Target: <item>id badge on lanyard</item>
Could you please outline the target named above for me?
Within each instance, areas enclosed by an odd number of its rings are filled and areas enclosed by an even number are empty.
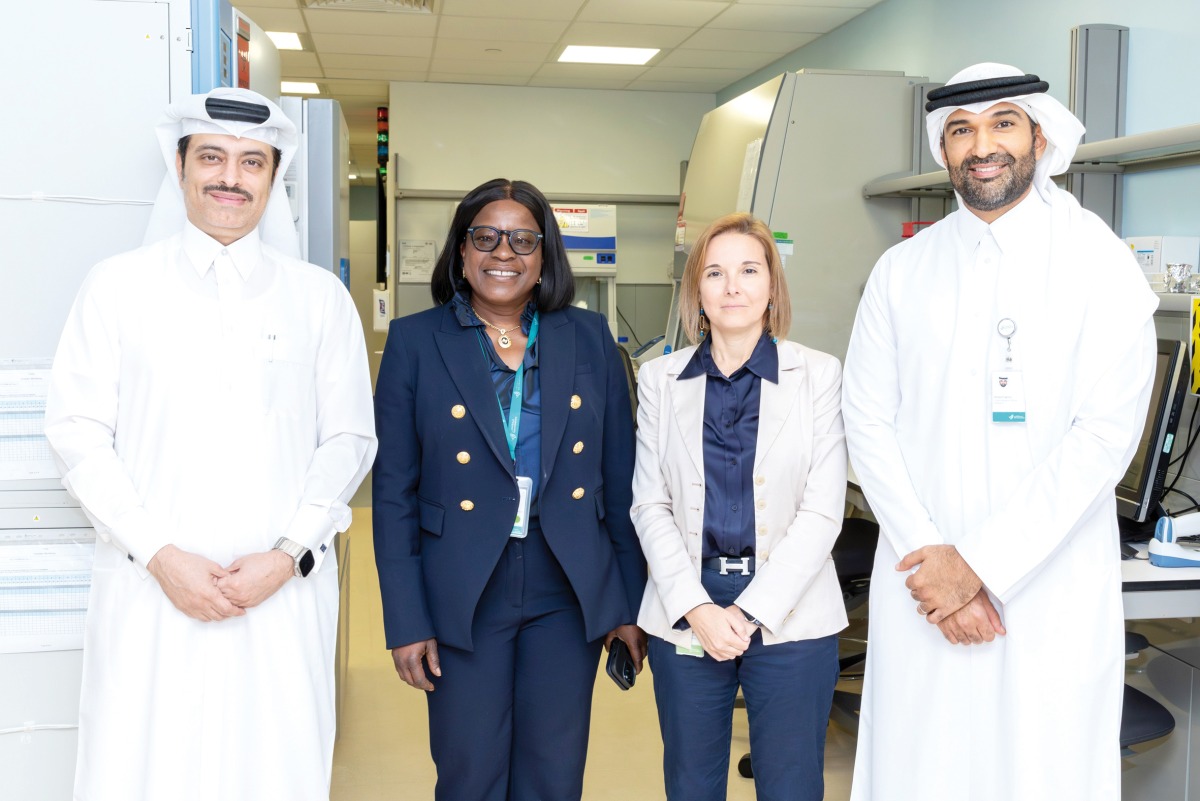
[[[509,452],[515,467],[516,461],[516,448],[518,440],[524,390],[525,367],[523,358],[521,365],[517,369],[513,385],[508,414],[500,407],[501,416],[504,426]],[[510,537],[523,538],[527,536],[533,483],[532,477],[517,475],[516,481],[519,494],[518,507]],[[532,347],[537,336],[539,324],[539,314],[535,312],[532,321],[526,347],[526,352]]]
[[[1016,323],[1007,317],[1000,320],[997,326],[997,333],[1007,341],[1003,368],[991,373],[990,391],[992,423],[1026,423],[1026,401],[1023,374],[1019,368],[1013,354],[1013,336],[1016,332]]]

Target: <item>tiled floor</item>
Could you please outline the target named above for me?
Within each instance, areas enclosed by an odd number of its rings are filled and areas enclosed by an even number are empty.
[[[345,707],[335,752],[331,801],[422,801],[433,798],[435,771],[428,752],[426,705],[421,693],[404,685],[395,674],[384,644],[379,597],[370,532],[370,509],[356,508],[350,535],[350,645]],[[588,801],[656,801],[665,798],[661,770],[662,750],[650,677],[644,671],[633,690],[622,694],[605,676],[596,682],[590,746],[583,798]],[[855,739],[833,725],[828,730],[825,777],[827,801],[848,800]],[[731,749],[730,801],[754,799],[753,783],[736,775],[736,761],[749,748],[745,712],[735,712],[734,738]]]

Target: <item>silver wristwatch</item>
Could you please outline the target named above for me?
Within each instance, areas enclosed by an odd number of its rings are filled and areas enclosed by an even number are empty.
[[[294,564],[294,576],[303,578],[309,574],[314,566],[315,560],[310,549],[285,537],[280,537],[273,546],[273,550],[279,550],[292,557]]]

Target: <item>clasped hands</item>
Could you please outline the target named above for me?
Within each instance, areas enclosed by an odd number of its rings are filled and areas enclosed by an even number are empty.
[[[743,611],[735,603],[725,608],[711,602],[697,606],[686,614],[685,618],[706,653],[717,661],[724,661],[736,658],[744,653],[749,646],[751,638],[758,626],[747,620]]]
[[[284,552],[273,550],[240,557],[226,567],[197,554],[185,551],[173,545],[166,545],[148,562],[147,569],[156,579],[175,607],[188,616],[202,621],[211,622],[244,615],[247,609],[259,605],[276,592],[294,573],[294,560]]]
[[[978,576],[952,545],[929,545],[909,553],[896,566],[896,570],[903,572],[912,570],[905,583],[917,605],[916,611],[939,628],[948,641],[953,644],[976,644],[993,641],[997,634],[1004,635],[1006,631],[998,614]]]

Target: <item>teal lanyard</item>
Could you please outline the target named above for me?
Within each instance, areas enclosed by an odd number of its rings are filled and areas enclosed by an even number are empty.
[[[509,451],[515,465],[517,445],[519,430],[524,390],[525,356],[516,371],[510,401],[509,412],[506,414],[498,396],[497,401],[504,427]],[[539,313],[535,311],[530,328],[526,347],[526,351],[532,348],[537,336],[539,324]]]

